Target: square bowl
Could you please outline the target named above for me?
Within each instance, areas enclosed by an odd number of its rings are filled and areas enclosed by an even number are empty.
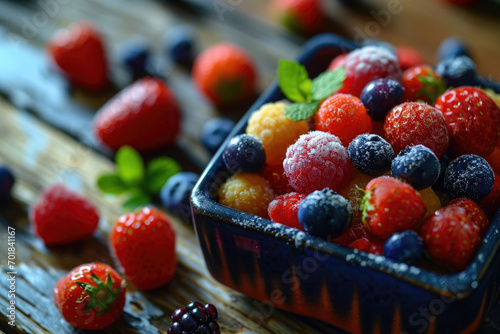
[[[375,255],[352,249],[311,236],[301,231],[249,214],[222,205],[217,202],[218,189],[231,175],[224,166],[222,152],[228,139],[210,162],[193,191],[191,199],[195,228],[209,271],[216,280],[233,289],[281,309],[319,319],[353,333],[470,333],[477,329],[500,292],[500,258],[498,250],[500,243],[500,211],[496,214],[484,239],[471,264],[463,271],[452,274],[441,274],[400,263]],[[311,77],[316,76],[327,68],[330,61],[336,56],[357,48],[354,43],[334,35],[327,34],[317,36],[309,41],[298,59],[307,69]],[[250,115],[263,104],[285,99],[275,82],[254,104],[232,131],[230,138],[244,132]]]

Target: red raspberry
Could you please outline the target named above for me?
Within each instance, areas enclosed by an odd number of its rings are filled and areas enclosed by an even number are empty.
[[[435,73],[433,69],[428,65],[418,65],[406,70],[403,74],[402,84],[405,90],[404,93],[404,101],[411,102],[422,101],[428,103],[433,103],[446,89],[445,83],[439,75]]]
[[[421,144],[432,150],[439,159],[444,154],[448,146],[449,140],[445,119],[440,111],[424,103],[412,102],[407,102],[394,107],[387,115],[384,124],[384,137],[392,146],[396,154],[406,147]]]
[[[396,46],[396,53],[400,66],[403,71],[415,66],[421,65],[425,63],[424,59],[420,52],[415,49],[411,47],[405,46]]]
[[[346,149],[335,135],[319,131],[312,131],[310,133],[300,136],[298,140],[288,148],[285,160],[283,162],[285,173],[291,185],[297,192],[304,193],[310,193],[316,190],[321,190],[327,187],[335,191],[345,182],[349,179],[352,168]]]
[[[337,136],[345,147],[358,135],[364,133],[369,133],[372,129],[372,121],[360,99],[352,95],[340,94],[335,94],[322,103],[315,117],[315,129],[321,131],[328,132]]]
[[[85,197],[61,184],[56,184],[42,191],[41,196],[32,208],[30,214],[33,230],[44,242],[48,246],[71,243],[88,237],[92,235],[97,227],[99,221],[99,217],[95,206]]]
[[[334,70],[340,67],[344,66],[345,58],[346,58],[348,54],[341,54],[337,56],[331,61],[331,62],[327,70]]]
[[[299,222],[298,217],[298,210],[301,203],[307,196],[306,194],[301,194],[293,192],[287,194],[281,195],[277,197],[269,204],[268,209],[268,213],[271,220],[278,223],[305,231]]]
[[[381,47],[373,46],[366,46],[348,54],[344,62],[346,73],[346,78],[344,82],[344,86],[337,92],[342,93],[347,93],[359,97],[364,87],[370,82],[379,78],[387,78],[399,81],[401,80],[402,72],[398,60],[394,54]]]
[[[479,227],[479,233],[482,238],[485,235],[489,226],[489,221],[485,214],[474,201],[466,198],[458,198],[450,201],[449,205],[459,206],[467,210],[469,218],[471,219],[473,223]]]
[[[266,164],[259,172],[261,176],[268,180],[272,187],[274,191],[278,194],[285,194],[291,192],[293,192],[293,188],[289,184],[288,179],[286,178],[282,163],[275,165],[270,165]]]
[[[332,239],[332,241],[348,247],[355,248],[359,249],[350,245],[361,239],[364,239],[368,241],[368,246],[372,243],[369,240],[370,236],[369,236],[368,232],[360,220],[358,221],[353,221],[350,227],[347,228],[339,237]],[[368,248],[367,247],[366,252]]]
[[[493,188],[487,196],[480,200],[479,205],[489,217],[493,217],[496,212],[500,209],[500,176],[497,174],[495,174],[494,184]]]

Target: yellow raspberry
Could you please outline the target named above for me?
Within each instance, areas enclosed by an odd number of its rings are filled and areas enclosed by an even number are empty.
[[[267,209],[269,204],[274,198],[274,192],[269,182],[258,174],[252,173],[241,173],[230,177],[219,189],[219,203],[234,209],[242,211],[259,216],[264,218],[268,218]]]
[[[254,136],[261,140],[265,149],[266,155],[266,163],[272,165],[281,164],[285,157],[287,148],[291,145],[298,139],[300,135],[307,133],[310,130],[306,121],[295,122],[287,118],[284,114],[285,103],[281,102],[264,104],[259,110],[253,113],[249,120],[246,133]]]
[[[442,208],[441,202],[439,198],[431,187],[429,187],[419,191],[421,197],[426,206],[427,210],[425,214],[420,221],[416,228],[420,227],[423,222],[436,211]]]

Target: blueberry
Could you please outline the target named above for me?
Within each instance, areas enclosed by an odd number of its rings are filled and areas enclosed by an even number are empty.
[[[1,165],[0,170],[0,205],[5,203],[10,199],[11,193],[15,180],[13,173],[6,167]]]
[[[167,30],[163,38],[164,46],[167,53],[171,58],[174,62],[186,66],[190,66],[194,59],[194,34],[192,30],[188,27],[183,25],[179,25],[171,28]]]
[[[216,154],[215,153],[227,137],[233,128],[235,124],[233,121],[227,118],[224,118],[213,118],[206,122],[202,130],[201,138],[203,146],[212,154]]]
[[[345,198],[328,188],[321,190],[317,190],[307,196],[301,203],[299,207],[298,214],[299,221],[306,231],[312,235],[316,236],[334,238],[338,236],[350,225],[352,218],[352,209],[350,204]]]
[[[433,152],[428,148],[422,145],[417,145],[415,146],[408,146],[398,154],[392,162],[391,169],[392,175],[408,183],[418,190],[424,189],[434,184],[437,180],[440,174],[440,164],[439,160]]]
[[[421,238],[413,231],[408,230],[408,231],[397,232],[392,235],[385,243],[383,249],[383,255],[388,258],[411,265],[417,264],[423,256],[423,243]]]
[[[464,42],[460,38],[454,37],[450,37],[443,40],[440,45],[437,52],[439,61],[460,56],[466,56],[470,57],[470,53],[467,47]]]
[[[460,156],[451,162],[445,172],[444,181],[444,189],[454,198],[468,198],[474,201],[478,201],[487,196],[492,189],[494,184],[494,173],[491,167],[485,159],[476,155],[471,154]]]
[[[473,86],[477,85],[477,80],[476,67],[473,61],[469,57],[465,56],[460,56],[458,57],[445,59],[438,64],[436,68],[436,73],[442,76],[443,79],[448,87]]]
[[[122,52],[122,61],[132,75],[133,79],[136,79],[146,75],[147,73],[146,69],[146,65],[150,56],[150,52],[147,45],[145,41],[139,39],[130,41],[124,48]]]
[[[360,98],[366,108],[371,112],[373,120],[382,121],[385,119],[385,115],[395,106],[403,102],[404,88],[399,82],[391,79],[381,78],[383,79],[378,79],[371,82],[366,85],[361,93]]]
[[[190,172],[181,172],[177,174],[168,179],[168,180],[161,190],[160,197],[163,206],[175,214],[181,217],[186,221],[190,221],[191,217],[190,196],[193,189],[199,178],[198,174]]]
[[[479,86],[493,90],[496,94],[500,94],[500,83],[489,79],[484,77],[479,77],[477,78],[478,84]]]
[[[395,153],[392,147],[388,142],[378,135],[372,134],[360,134],[348,145],[348,153],[352,163],[358,170],[367,175],[376,176],[380,175],[389,170],[391,163],[395,156]]]
[[[447,152],[439,159],[440,165],[440,174],[437,180],[432,186],[433,189],[436,190],[440,191],[444,191],[444,178],[445,172],[448,166],[452,159],[451,158],[451,152]]]
[[[255,137],[247,134],[241,134],[231,139],[223,153],[223,159],[226,166],[230,171],[237,172],[258,172],[264,164],[266,159],[264,147],[261,141]]]

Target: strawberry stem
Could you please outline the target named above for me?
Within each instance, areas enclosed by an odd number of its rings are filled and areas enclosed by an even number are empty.
[[[113,289],[114,280],[108,270],[107,273],[107,278],[105,283],[91,270],[92,280],[95,282],[96,286],[95,286],[86,282],[75,281],[75,285],[76,284],[86,291],[90,298],[85,308],[85,312],[88,312],[96,307],[98,316],[109,311],[109,310],[124,287],[124,280],[117,289]]]

